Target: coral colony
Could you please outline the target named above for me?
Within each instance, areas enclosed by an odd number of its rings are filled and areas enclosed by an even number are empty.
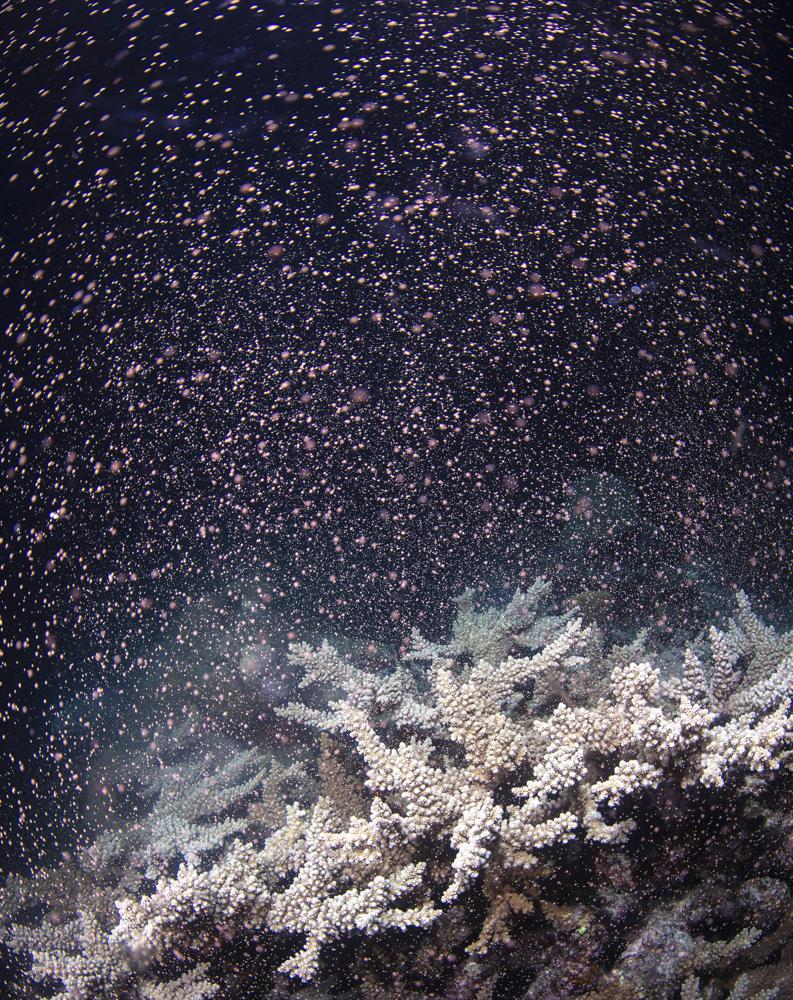
[[[790,881],[793,871],[789,765],[793,719],[793,635],[766,626],[738,591],[733,616],[680,647],[652,648],[643,632],[625,645],[610,644],[600,626],[584,624],[578,606],[554,614],[549,583],[540,578],[501,609],[477,610],[472,591],[461,596],[448,643],[429,642],[415,629],[409,647],[381,662],[322,644],[291,643],[287,662],[305,696],[277,709],[285,724],[284,753],[230,750],[207,766],[188,756],[139,776],[146,807],[137,820],[105,831],[73,860],[30,878],[9,878],[2,899],[8,945],[19,957],[20,981],[46,987],[61,1000],[97,997],[188,1000],[226,995],[403,997],[652,998],[763,1000],[792,994],[778,954],[790,937]],[[250,685],[251,654],[239,659]],[[177,739],[189,747],[189,719]]]

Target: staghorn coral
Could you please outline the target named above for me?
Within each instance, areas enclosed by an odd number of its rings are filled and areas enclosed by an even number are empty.
[[[672,997],[672,990],[699,988],[691,976],[734,964],[761,933],[750,928],[719,940],[698,937],[662,906],[651,921],[640,899],[628,905],[604,896],[603,916],[560,917],[565,914],[590,914],[592,907],[559,906],[543,894],[564,882],[557,866],[579,857],[579,873],[567,872],[569,898],[587,890],[580,859],[623,858],[626,884],[631,877],[632,838],[643,808],[668,825],[697,812],[699,798],[722,795],[735,804],[759,796],[785,765],[793,734],[791,639],[763,625],[740,594],[736,614],[722,630],[712,629],[679,654],[679,672],[670,675],[646,646],[646,636],[606,651],[602,634],[570,613],[554,617],[542,609],[550,587],[541,580],[501,611],[476,612],[469,593],[461,600],[450,643],[432,644],[415,635],[412,649],[385,671],[362,666],[324,642],[316,649],[297,643],[290,649],[290,667],[302,671],[301,686],[330,685],[337,694],[324,710],[291,704],[282,714],[323,734],[321,780],[337,785],[308,808],[288,803],[282,825],[264,838],[256,807],[271,815],[279,810],[280,791],[265,808],[267,777],[279,788],[283,774],[272,772],[254,753],[233,759],[210,780],[183,766],[184,783],[166,770],[154,808],[137,827],[135,844],[101,839],[87,858],[122,855],[149,874],[167,858],[183,861],[175,877],[162,873],[153,890],[117,887],[117,924],[108,928],[84,912],[59,935],[46,920],[39,928],[14,925],[10,942],[33,957],[32,976],[60,979],[70,997],[89,996],[101,986],[108,995],[130,980],[150,990],[167,951],[195,961],[217,958],[218,942],[302,934],[299,951],[268,967],[305,982],[322,978],[324,948],[347,942],[366,955],[363,941],[384,933],[420,928],[427,934],[470,906],[467,952],[483,958],[514,943],[511,927],[525,925],[561,946],[558,974],[538,974],[527,996],[542,997],[560,989],[644,989],[647,996]],[[664,937],[664,926],[681,946],[680,960],[669,963],[664,987],[648,987],[634,959],[642,933]],[[626,945],[613,971],[599,969],[602,943],[610,932]],[[607,929],[621,911],[639,936]],[[183,988],[211,989],[200,973]]]
[[[778,994],[776,989],[761,990],[750,994],[747,976],[740,976],[726,1000],[775,1000]],[[680,991],[680,1000],[705,1000],[708,994],[702,992],[700,981],[696,976],[688,976]]]
[[[440,913],[428,902],[404,910],[392,905],[399,898],[421,887],[425,863],[417,862],[392,870],[383,851],[372,837],[371,827],[366,821],[353,819],[340,831],[333,813],[321,799],[314,808],[306,830],[304,851],[294,879],[284,891],[273,895],[267,919],[267,926],[273,931],[286,930],[306,935],[306,943],[299,953],[282,964],[281,970],[304,980],[313,979],[318,972],[320,951],[323,944],[356,930],[369,936],[385,929],[427,925]]]
[[[532,657],[508,656],[495,666],[481,659],[466,671],[455,671],[448,648],[421,646],[421,656],[429,659],[427,704],[442,724],[446,739],[459,747],[461,762],[432,765],[434,744],[415,740],[388,747],[374,730],[364,710],[349,699],[331,704],[331,714],[312,723],[351,735],[367,767],[367,786],[380,796],[397,795],[402,808],[394,812],[384,800],[376,800],[376,818],[415,839],[427,830],[443,826],[455,851],[454,879],[444,892],[444,901],[454,899],[488,862],[491,842],[499,842],[501,862],[530,866],[536,862],[536,851],[572,838],[578,831],[599,842],[622,839],[632,828],[630,822],[604,823],[602,807],[615,808],[642,789],[655,788],[670,777],[686,785],[720,786],[728,775],[742,770],[758,774],[778,768],[793,728],[789,696],[776,694],[774,710],[758,714],[768,703],[757,690],[757,669],[746,668],[753,685],[740,690],[750,709],[731,719],[692,699],[693,687],[663,682],[659,669],[646,662],[615,663],[610,672],[610,695],[587,707],[572,707],[561,700],[548,718],[514,720],[503,708],[517,688],[532,679],[581,665],[588,633],[578,620],[565,621],[557,635]],[[528,770],[529,780],[511,789],[515,799],[504,807],[494,802],[493,791],[505,776]],[[790,690],[791,670],[787,656],[788,640],[782,637],[775,646],[782,661],[773,674],[782,674]],[[721,634],[711,633],[715,661],[721,654]],[[746,634],[732,623],[733,635],[749,650]],[[763,631],[765,658],[772,642]]]
[[[488,901],[488,909],[477,938],[465,948],[468,955],[485,955],[496,945],[510,943],[510,926],[516,914],[529,914],[534,911],[536,903],[534,898],[538,893],[536,886],[519,887],[524,891],[518,891],[518,886],[510,883],[503,884],[494,875],[489,875],[484,878],[483,892]]]
[[[183,864],[176,877],[160,879],[155,892],[137,899],[131,897],[120,899],[117,905],[120,919],[109,938],[115,947],[125,949],[139,961],[153,962],[169,948],[198,948],[218,932],[229,932],[240,926],[259,927],[271,899],[267,886],[270,873],[268,859],[250,845],[235,841],[219,862],[202,872],[190,864]]]
[[[57,996],[57,1000],[87,997],[115,990],[130,977],[131,970],[123,949],[111,940],[95,915],[81,910],[74,919],[60,926],[47,921],[34,928],[15,924],[9,939],[9,945],[14,951],[29,953],[32,961],[30,977],[39,981],[55,980],[62,982],[63,990]]]
[[[141,1000],[207,1000],[217,994],[220,989],[219,985],[208,980],[205,976],[207,968],[207,963],[201,963],[193,969],[185,973],[177,979],[168,982],[147,984],[141,987]]]
[[[132,956],[127,942],[121,941],[119,925],[109,934],[131,892],[138,892],[145,879],[164,871],[170,858],[183,858],[183,869],[194,871],[201,858],[227,843],[231,832],[254,832],[284,818],[283,795],[304,772],[300,762],[287,767],[249,750],[234,754],[207,774],[207,761],[159,768],[142,776],[145,793],[153,804],[146,817],[100,835],[95,843],[73,860],[53,870],[44,869],[31,878],[9,877],[3,890],[0,910],[10,928],[5,937],[8,949],[31,957],[30,977],[39,980],[61,980],[68,998],[93,996],[100,987],[110,996],[127,995],[130,981],[141,970],[140,954]],[[147,949],[148,961],[162,954],[168,940],[167,931],[158,938],[153,933]],[[274,844],[282,851],[290,825],[284,823]],[[45,907],[46,913],[39,926],[30,925],[31,915]],[[230,810],[246,810],[248,814],[234,820],[225,815]],[[243,850],[249,846],[234,840],[232,850]],[[142,977],[141,988],[158,984]],[[198,980],[184,986],[199,990]]]
[[[253,750],[245,750],[215,764],[212,758],[196,763],[165,766],[149,771],[143,783],[142,798],[154,804],[139,822],[103,832],[84,854],[84,867],[99,872],[120,859],[152,880],[166,870],[169,862],[180,857],[195,861],[219,848],[233,835],[247,831],[257,814],[229,816],[254,797],[261,803],[260,791],[266,786],[273,794],[291,778],[291,773],[265,755]]]
[[[560,615],[547,614],[547,604],[551,591],[551,583],[540,576],[525,593],[517,589],[504,609],[490,608],[480,611],[474,607],[475,593],[471,588],[466,590],[454,600],[457,610],[449,642],[444,644],[427,643],[415,629],[413,635],[414,650],[405,659],[436,659],[465,657],[476,663],[481,659],[497,665],[516,647],[538,650],[559,634],[565,624],[576,616],[576,610],[572,609]]]
[[[287,823],[259,850],[236,840],[220,860],[204,871],[185,863],[174,879],[160,879],[155,892],[140,899],[129,898],[118,901],[120,920],[111,936],[112,945],[122,945],[138,958],[151,962],[169,948],[198,950],[218,933],[230,936],[240,931],[290,931],[305,934],[306,943],[300,952],[282,964],[282,970],[307,981],[316,975],[321,945],[354,930],[370,935],[389,927],[402,928],[429,923],[440,912],[427,903],[403,910],[392,906],[395,900],[420,887],[424,865],[420,862],[390,870],[383,852],[373,840],[368,822],[352,819],[345,828],[325,802],[320,799],[308,816],[297,807],[290,807]],[[290,884],[280,892],[271,887],[293,874]]]
[[[136,976],[139,967],[130,962],[128,953],[113,935],[109,935],[94,914],[81,910],[75,919],[60,926],[45,921],[40,927],[34,928],[17,925],[10,936],[9,945],[13,950],[30,954],[32,963],[29,974],[32,979],[43,982],[60,981],[64,989],[53,996],[53,1000],[76,1000],[99,996],[121,996],[143,1000],[204,1000],[214,996],[220,988],[205,977],[207,965],[200,964],[173,981]]]

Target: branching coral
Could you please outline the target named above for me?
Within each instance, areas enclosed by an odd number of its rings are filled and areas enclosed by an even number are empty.
[[[277,784],[268,782],[273,766],[268,757],[251,750],[237,753],[214,770],[205,762],[164,767],[149,773],[141,795],[153,803],[151,810],[138,822],[101,834],[87,852],[84,861],[86,866],[101,869],[120,859],[152,879],[165,870],[171,860],[182,857],[194,862],[217,849],[234,835],[246,832],[251,824],[249,816],[228,814],[237,810],[266,784]],[[278,775],[280,781],[286,781],[287,774]]]
[[[337,752],[346,747],[341,793],[323,795],[309,808],[289,804],[281,827],[255,836],[256,801],[272,772],[256,755],[240,756],[211,779],[188,776],[183,786],[165,772],[156,805],[141,825],[133,848],[101,839],[91,857],[125,850],[138,866],[163,872],[153,892],[119,893],[117,925],[106,929],[85,912],[59,930],[15,925],[10,945],[33,956],[32,975],[59,978],[70,997],[89,996],[100,982],[110,996],[115,983],[139,974],[151,993],[152,972],[167,950],[198,959],[210,956],[215,941],[286,933],[303,935],[301,950],[280,963],[280,971],[305,981],[321,976],[323,947],[413,927],[430,928],[478,892],[484,874],[490,909],[468,937],[469,954],[483,955],[509,938],[508,922],[532,919],[552,854],[572,844],[605,858],[632,835],[639,805],[677,789],[678,796],[762,788],[785,763],[793,734],[793,641],[760,623],[741,594],[735,617],[721,630],[713,628],[680,654],[677,674],[665,673],[644,644],[647,637],[604,651],[601,633],[570,613],[553,617],[542,610],[550,585],[540,580],[528,592],[515,594],[504,611],[475,612],[471,593],[464,594],[449,643],[430,643],[415,632],[412,647],[390,670],[366,669],[324,642],[316,649],[297,643],[290,650],[290,667],[302,673],[301,686],[328,685],[336,694],[323,710],[296,703],[281,711],[285,717],[331,735]],[[691,973],[731,960],[754,932],[724,943],[699,944]],[[182,980],[198,996],[211,996],[212,985],[200,973]],[[682,964],[675,985],[696,997],[699,987]],[[168,877],[162,863],[171,857],[183,860],[177,875]],[[330,781],[335,770],[326,763],[321,773]],[[357,768],[364,785],[352,788]],[[540,912],[556,912],[547,901]]]
[[[765,989],[749,994],[748,977],[741,975],[726,1000],[775,1000],[779,993],[776,989]],[[688,976],[680,991],[680,1000],[705,1000],[707,994],[702,992],[700,981],[696,976]]]
[[[423,713],[433,720],[430,733],[439,731],[460,750],[459,762],[447,759],[441,767],[431,762],[437,746],[431,742],[402,742],[390,749],[377,734],[354,695],[332,705],[330,714],[312,720],[313,724],[350,734],[366,764],[369,789],[380,795],[398,796],[398,810],[378,802],[377,815],[414,839],[430,829],[444,828],[455,853],[452,881],[442,896],[447,902],[455,898],[486,864],[497,842],[500,863],[532,866],[538,850],[569,839],[578,832],[601,843],[620,839],[632,828],[629,822],[606,823],[602,808],[615,809],[637,793],[671,779],[689,785],[721,786],[726,776],[746,772],[763,773],[777,768],[793,729],[788,692],[793,678],[788,637],[778,637],[755,620],[743,598],[740,606],[744,628],[731,621],[729,645],[715,628],[710,631],[711,659],[723,690],[727,674],[733,698],[751,709],[733,717],[714,711],[704,678],[694,684],[695,654],[686,653],[686,683],[666,682],[652,663],[618,660],[610,665],[610,692],[591,705],[571,705],[563,690],[552,714],[539,718],[513,717],[505,707],[517,690],[535,678],[547,680],[588,663],[588,632],[577,619],[562,621],[555,636],[533,657],[507,656],[495,665],[480,659],[472,666],[456,664],[449,654],[457,650],[459,657],[486,645],[476,630],[497,627],[501,638],[512,627],[516,606],[526,620],[548,621],[528,614],[526,594],[522,603],[513,598],[509,614],[476,617],[466,606],[465,623],[448,646],[434,647],[420,640],[411,658],[429,662]],[[497,806],[493,796],[500,783],[511,775],[525,775],[524,783],[513,787],[513,802]],[[337,670],[336,683],[362,687],[359,677]],[[739,656],[749,657],[743,676],[735,678],[733,668]],[[787,687],[776,687],[773,700],[767,693],[769,678]],[[761,666],[752,661],[756,650],[763,657]],[[530,591],[538,599],[544,588],[537,586]],[[369,687],[390,682],[372,678]],[[310,658],[308,677],[317,675]],[[296,650],[295,663],[307,652]]]

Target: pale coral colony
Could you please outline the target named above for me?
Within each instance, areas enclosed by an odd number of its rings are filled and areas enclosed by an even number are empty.
[[[29,959],[31,980],[58,983],[62,1000],[93,997],[192,998],[216,996],[222,985],[212,975],[244,941],[258,955],[257,976],[274,976],[273,997],[291,989],[282,983],[335,983],[339,949],[344,948],[347,989],[364,996],[429,995],[440,980],[452,996],[491,996],[497,987],[499,956],[544,948],[553,961],[532,960],[537,973],[526,997],[710,997],[710,977],[737,971],[754,949],[767,949],[790,899],[786,883],[768,872],[790,866],[790,820],[784,810],[793,723],[793,636],[764,625],[741,591],[727,625],[712,626],[680,649],[652,649],[642,632],[626,645],[608,645],[598,624],[584,625],[576,606],[558,615],[549,610],[550,584],[540,578],[501,609],[477,610],[472,591],[461,596],[449,642],[428,642],[415,630],[408,648],[390,662],[362,664],[329,644],[292,643],[287,658],[307,696],[277,710],[288,722],[317,735],[300,761],[249,751],[233,754],[207,774],[188,762],[155,769],[145,778],[152,806],[143,819],[103,833],[71,863],[31,879],[9,879],[3,898],[10,948]],[[714,886],[709,867],[722,853],[726,837],[735,862]],[[777,989],[753,989],[743,974],[730,996],[776,997]],[[315,689],[323,690],[322,708],[310,704]]]

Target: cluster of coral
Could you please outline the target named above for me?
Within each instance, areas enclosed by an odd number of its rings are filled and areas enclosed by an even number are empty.
[[[793,814],[788,761],[793,740],[793,633],[781,634],[761,622],[740,592],[734,617],[676,649],[653,650],[644,632],[627,645],[609,645],[597,623],[585,625],[577,606],[560,615],[548,611],[551,585],[540,579],[501,609],[477,610],[470,591],[460,598],[449,642],[433,643],[414,632],[409,647],[387,664],[341,652],[330,643],[292,645],[288,661],[307,697],[280,710],[293,763],[247,749],[214,764],[178,763],[145,776],[151,806],[140,819],[104,833],[77,861],[29,879],[9,879],[3,897],[7,946],[20,964],[19,996],[45,995],[48,983],[62,1000],[99,997],[175,1000],[252,996],[333,996],[641,1000],[763,1000],[793,994]]]

